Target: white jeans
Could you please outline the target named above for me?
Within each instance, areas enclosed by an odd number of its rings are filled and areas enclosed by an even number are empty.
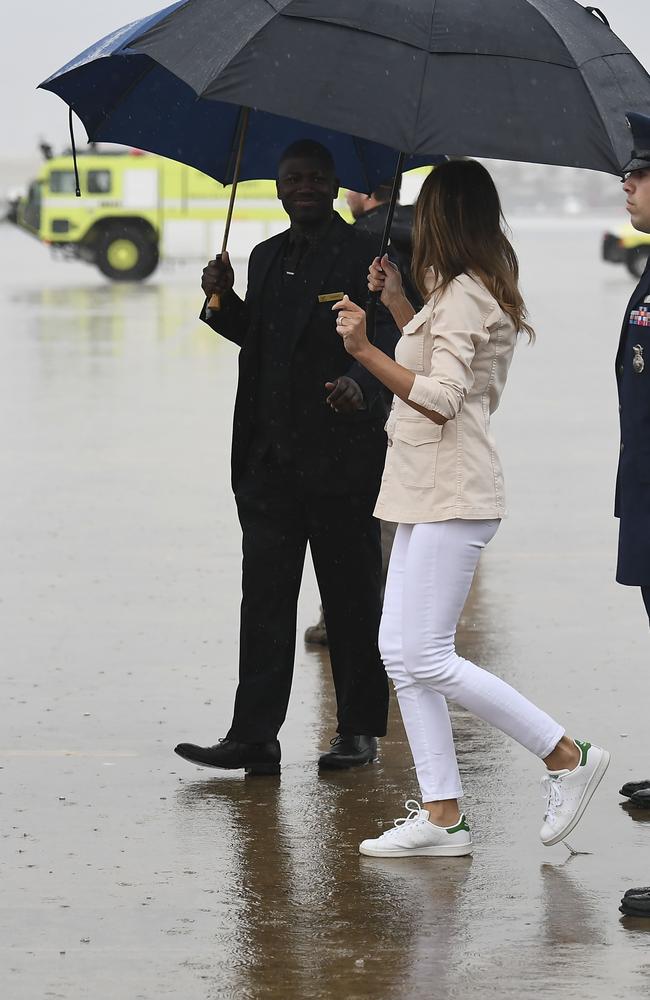
[[[388,675],[394,683],[424,802],[458,798],[462,792],[447,704],[448,698],[505,732],[541,759],[549,755],[565,733],[562,727],[501,679],[458,656],[455,649],[455,630],[469,591],[481,551],[497,531],[499,520],[476,521],[456,519],[448,521],[398,525],[389,568],[379,638],[381,654]]]

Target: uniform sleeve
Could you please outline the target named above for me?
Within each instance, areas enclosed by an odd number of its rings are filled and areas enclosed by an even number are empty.
[[[486,320],[490,310],[482,300],[478,291],[476,295],[456,278],[445,291],[436,306],[429,321],[433,340],[431,359],[431,371],[429,375],[416,374],[408,400],[428,410],[436,412],[450,420],[456,417],[474,383],[472,365],[477,345],[489,341],[489,333],[486,327]]]

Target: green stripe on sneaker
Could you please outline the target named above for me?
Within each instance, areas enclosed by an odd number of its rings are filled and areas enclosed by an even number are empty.
[[[448,834],[451,834],[465,830],[464,831],[470,832],[470,828],[468,823],[464,814],[461,814],[458,824],[452,827],[446,828]]]
[[[578,766],[582,766],[586,765],[588,752],[591,747],[591,743],[577,740],[573,740],[579,749],[581,753],[581,758]]]

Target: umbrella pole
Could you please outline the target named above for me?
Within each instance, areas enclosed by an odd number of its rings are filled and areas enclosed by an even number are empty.
[[[392,222],[400,188],[405,158],[405,153],[400,153],[398,158],[384,230],[379,255],[380,261],[387,250],[389,241]],[[366,321],[367,335],[370,341],[374,340],[376,309],[380,296],[380,292],[371,292],[368,297],[366,307]]]
[[[231,192],[221,250],[221,257],[227,249],[229,235],[235,202],[243,152],[248,124],[250,109],[246,106],[242,112],[239,127],[239,135],[238,144],[233,173]],[[220,310],[220,296],[214,293],[207,304],[209,309],[216,310]]]

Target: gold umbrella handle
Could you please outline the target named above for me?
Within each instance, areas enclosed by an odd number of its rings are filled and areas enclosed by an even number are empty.
[[[245,140],[249,117],[250,108],[244,107],[242,111],[239,128],[239,136],[238,145],[233,173],[231,192],[227,216],[221,250],[221,257],[227,249],[229,235],[235,202],[238,183]],[[221,302],[219,294],[213,294],[208,302],[208,308],[217,311],[221,308]]]

